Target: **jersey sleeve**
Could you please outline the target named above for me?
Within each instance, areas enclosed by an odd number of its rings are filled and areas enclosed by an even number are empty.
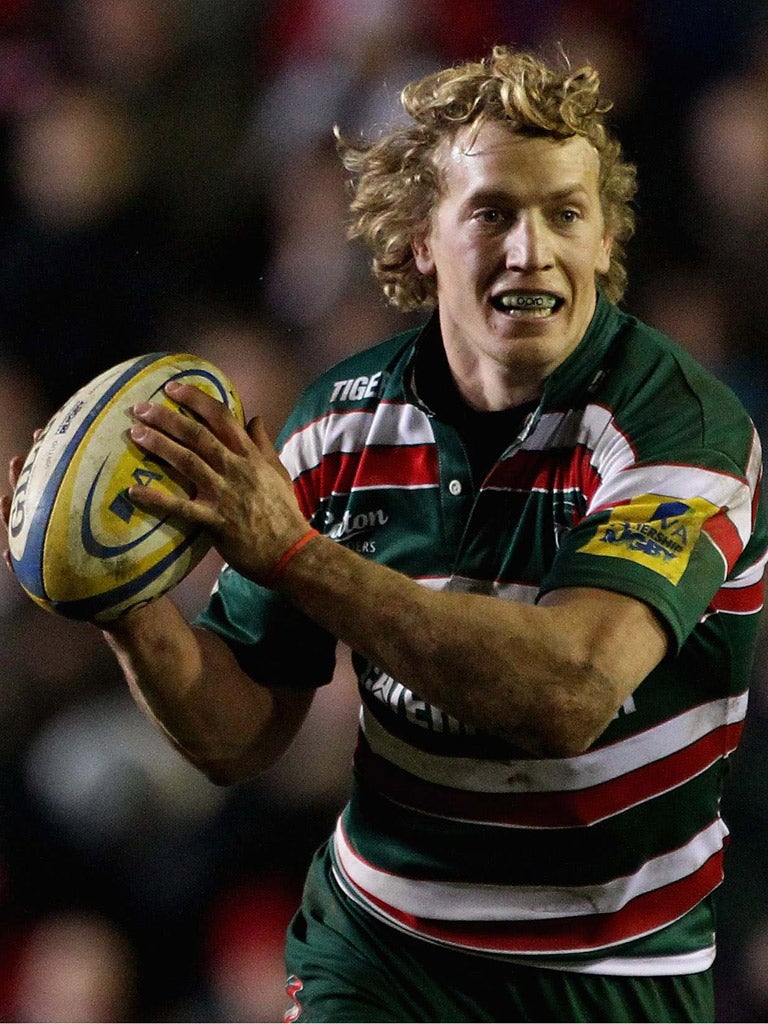
[[[336,640],[277,594],[248,580],[226,566],[222,571],[207,606],[197,618],[197,623],[217,633],[230,647],[243,671],[263,685],[271,687],[314,688],[330,682],[335,668]]]
[[[668,460],[634,464],[605,477],[593,494],[586,514],[562,537],[558,553],[542,585],[541,594],[560,587],[589,586],[621,592],[642,600],[658,611],[679,649],[701,618],[729,591],[750,590],[745,612],[758,610],[762,603],[762,567],[765,561],[766,537],[764,518],[760,505],[761,451],[758,437],[752,426],[747,458],[741,467],[724,453],[710,450],[680,451]]]

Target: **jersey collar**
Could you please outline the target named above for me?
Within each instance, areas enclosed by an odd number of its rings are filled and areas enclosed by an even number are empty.
[[[622,321],[622,314],[614,304],[608,301],[602,292],[598,290],[596,306],[592,319],[582,340],[570,355],[546,379],[540,407],[542,411],[569,404],[579,395],[596,384],[602,375],[606,355],[617,334]]]

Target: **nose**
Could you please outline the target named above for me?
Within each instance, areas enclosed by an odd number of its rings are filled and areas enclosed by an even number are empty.
[[[517,217],[507,233],[505,241],[507,269],[525,272],[537,271],[550,268],[553,262],[553,257],[549,232],[543,218],[534,211],[523,211]]]

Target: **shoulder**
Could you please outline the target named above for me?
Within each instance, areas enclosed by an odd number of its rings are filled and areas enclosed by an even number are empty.
[[[622,312],[617,333],[611,349],[601,398],[612,410],[615,422],[639,443],[644,439],[660,442],[666,437],[680,447],[704,447],[721,451],[743,465],[755,441],[754,425],[742,403],[733,391],[671,338],[635,317]]]

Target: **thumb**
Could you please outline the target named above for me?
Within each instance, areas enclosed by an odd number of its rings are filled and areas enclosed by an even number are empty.
[[[246,430],[250,438],[259,449],[264,456],[268,458],[270,449],[274,450],[271,440],[264,425],[262,417],[257,415],[252,418],[246,426]]]

